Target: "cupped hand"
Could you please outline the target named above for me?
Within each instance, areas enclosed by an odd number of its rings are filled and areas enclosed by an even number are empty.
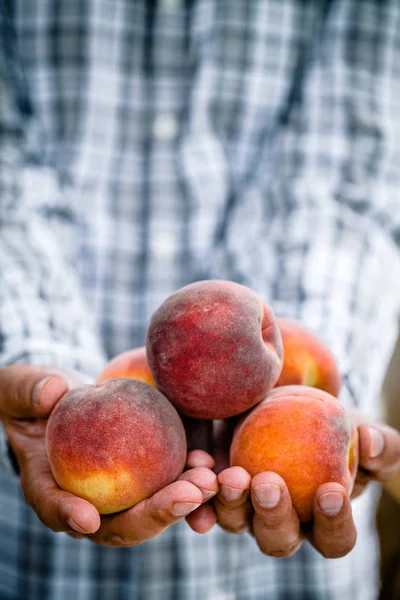
[[[167,527],[180,520],[216,494],[218,487],[216,475],[206,466],[198,466],[187,471],[176,481],[130,509],[114,515],[101,516],[93,505],[86,501],[60,489],[52,475],[45,447],[46,420],[59,399],[71,388],[83,384],[77,378],[58,369],[42,368],[23,365],[13,365],[0,369],[0,416],[11,447],[18,462],[21,484],[26,501],[35,511],[43,523],[52,530],[66,532],[75,537],[87,537],[99,544],[117,546],[130,546],[139,544],[162,533]]]
[[[326,558],[342,557],[352,550],[356,541],[356,531],[352,515],[351,500],[362,493],[369,481],[386,481],[395,475],[400,465],[400,433],[386,425],[369,423],[359,412],[354,412],[359,435],[359,466],[351,499],[342,485],[332,482],[326,483],[319,487],[314,497],[313,521],[301,524],[294,508],[285,482],[278,474],[270,472],[261,473],[252,478],[242,467],[228,467],[229,447],[236,420],[219,423],[213,449],[209,448],[214,456],[218,475],[219,491],[213,500],[214,519],[224,530],[233,533],[251,532],[263,553],[276,557],[288,557],[295,553],[306,539]],[[208,510],[207,505],[199,508],[188,517],[189,524],[196,530],[196,524],[207,519],[211,523],[211,515],[204,516],[202,511]],[[188,465],[193,466],[210,459],[209,455],[192,452],[188,456]],[[203,433],[203,442],[211,437]]]

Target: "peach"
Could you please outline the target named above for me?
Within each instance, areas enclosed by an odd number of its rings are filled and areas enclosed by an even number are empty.
[[[242,413],[262,400],[275,383],[280,373],[282,362],[281,338],[272,310],[256,292],[242,285],[227,281],[211,280],[194,283],[182,288],[165,300],[152,316],[147,333],[147,358],[156,385],[184,415],[204,419],[222,419]]]
[[[143,383],[129,379],[114,379],[95,386],[88,385],[71,390],[58,402],[50,416],[46,430],[46,446],[51,469],[55,479],[61,488],[92,503],[101,514],[114,513],[131,507],[172,482],[183,472],[186,458],[186,438],[182,422],[173,406],[159,391]]]
[[[252,477],[261,472],[272,471],[280,475],[286,482],[295,508],[301,521],[309,521],[312,517],[312,507],[314,494],[319,486],[328,482],[339,482],[350,494],[353,487],[358,463],[358,436],[357,429],[347,409],[333,396],[319,389],[303,386],[285,386],[275,389],[239,423],[234,433],[230,453],[231,466],[242,466]]]
[[[283,368],[275,387],[287,385],[302,385],[319,388],[337,397],[341,386],[341,379],[337,364],[333,355],[327,346],[314,334],[294,319],[276,318],[282,336],[284,355]]]
[[[132,349],[119,354],[109,361],[100,375],[97,381],[98,384],[109,379],[126,378],[131,378],[155,387],[155,385],[147,360],[145,347],[141,347]]]

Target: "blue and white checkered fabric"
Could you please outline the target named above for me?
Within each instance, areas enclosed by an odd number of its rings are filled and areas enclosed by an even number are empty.
[[[56,364],[96,378],[107,357],[142,343],[150,314],[174,289],[199,278],[230,278],[260,291],[280,315],[295,317],[315,329],[334,351],[344,375],[342,402],[355,404],[374,417],[380,416],[379,390],[395,338],[400,282],[398,243],[400,239],[400,9],[399,0],[114,0],[0,0],[0,363]],[[307,544],[291,559],[278,560],[262,555],[249,535],[233,536],[217,528],[201,537],[181,523],[149,543],[130,549],[105,548],[46,530],[22,499],[17,478],[12,474],[2,433],[0,495],[0,599],[35,600],[372,600],[377,598],[377,548],[374,524],[375,487],[353,503],[359,541],[346,558],[326,561]]]

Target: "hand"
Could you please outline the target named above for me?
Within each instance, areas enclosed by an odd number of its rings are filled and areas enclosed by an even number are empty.
[[[353,520],[350,499],[345,489],[337,483],[326,483],[317,490],[314,502],[314,517],[311,523],[301,524],[293,507],[287,487],[283,479],[275,473],[260,473],[252,479],[248,473],[240,467],[227,467],[229,446],[232,434],[236,421],[229,420],[219,424],[219,430],[214,455],[220,467],[217,471],[220,490],[213,502],[216,520],[223,529],[232,533],[240,533],[248,530],[254,535],[261,550],[266,554],[277,557],[286,557],[295,553],[306,538],[324,557],[331,558],[344,556],[353,548],[356,540],[356,532]],[[394,476],[400,464],[400,434],[392,428],[382,424],[371,425],[356,411],[354,417],[358,426],[360,463],[354,488],[351,499],[357,497],[371,480],[384,481]],[[203,512],[206,508],[202,506],[191,514],[187,521],[196,528],[198,521],[204,520]],[[188,465],[199,464],[199,456],[194,461],[192,452],[188,457]]]
[[[21,484],[26,501],[35,511],[44,524],[53,530],[66,532],[74,537],[86,537],[100,544],[118,546],[136,545],[157,535],[192,511],[217,492],[217,476],[207,468],[201,466],[183,473],[181,478],[131,509],[114,515],[100,516],[96,508],[87,501],[61,490],[53,478],[48,461],[45,446],[46,419],[57,402],[69,388],[83,384],[78,379],[58,369],[14,365],[0,369],[0,414],[10,445],[16,456],[20,470]]]

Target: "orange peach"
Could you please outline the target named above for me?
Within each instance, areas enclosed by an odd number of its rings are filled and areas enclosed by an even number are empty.
[[[204,419],[221,419],[242,413],[261,401],[274,385],[280,373],[282,362],[281,337],[272,311],[258,294],[245,286],[227,281],[210,280],[194,283],[181,289],[169,297],[153,314],[147,333],[147,358],[156,385],[184,415]]]
[[[317,336],[294,319],[276,318],[282,336],[284,355],[283,368],[275,387],[287,385],[304,385],[321,389],[337,397],[341,386],[341,379],[337,364],[333,355],[329,349]]]
[[[98,384],[109,379],[126,378],[131,378],[155,387],[155,385],[147,360],[145,347],[141,347],[132,349],[119,354],[109,361],[100,375],[97,381]]]
[[[92,503],[101,514],[114,513],[131,507],[172,482],[183,472],[186,458],[186,438],[182,422],[173,406],[158,390],[143,383],[129,379],[114,379],[95,386],[85,386],[73,389],[61,398],[51,414],[46,429],[46,443],[49,462],[55,479],[61,488]]]
[[[319,486],[328,482],[339,482],[350,493],[353,487],[358,463],[358,436],[357,429],[347,410],[336,398],[321,390],[304,386],[284,386],[275,389],[239,423],[234,433],[230,453],[231,465],[242,466],[252,477],[261,472],[272,471],[280,475],[286,482],[295,508],[301,521],[309,521],[312,517],[312,506],[315,493]]]

